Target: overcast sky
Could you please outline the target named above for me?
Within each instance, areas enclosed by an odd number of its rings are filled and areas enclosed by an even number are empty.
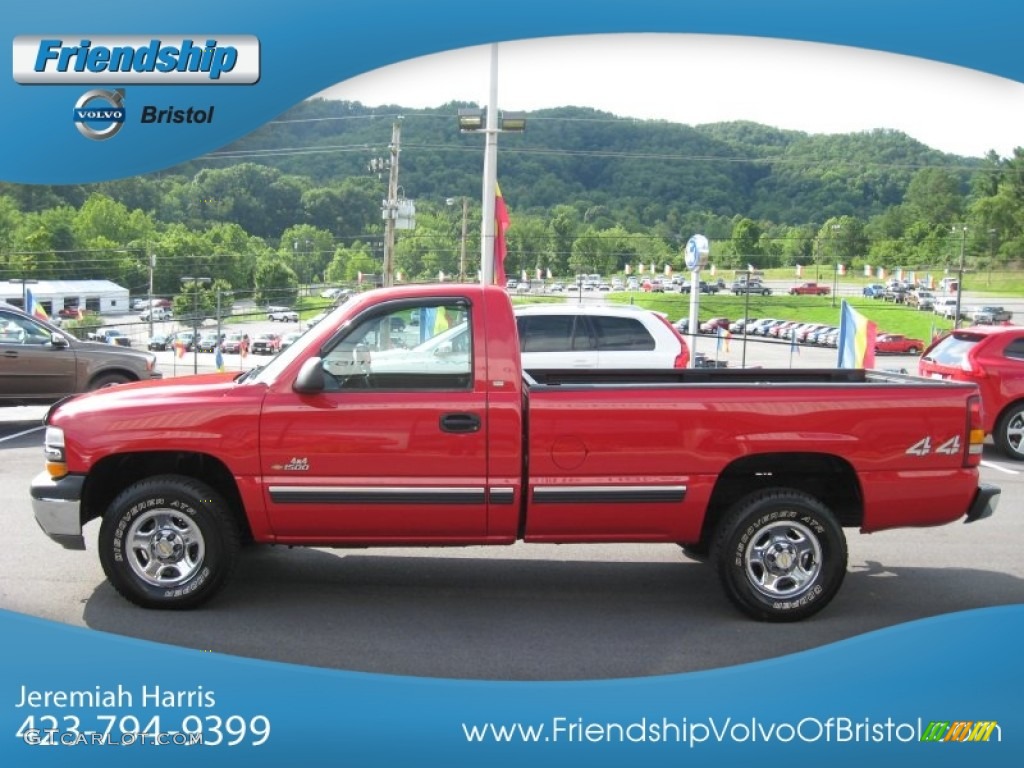
[[[565,106],[593,107],[623,117],[666,120],[693,125],[741,119],[811,133],[842,133],[884,128],[899,130],[936,149],[966,156],[981,156],[993,149],[1003,157],[1024,144],[1024,84],[961,67],[906,56],[847,47],[763,38],[698,35],[647,34],[565,37],[501,43],[498,50],[498,105],[506,111]],[[409,60],[348,80],[318,95],[355,101],[371,107],[392,103],[407,108],[436,107],[453,100],[488,103],[491,46],[480,46]]]

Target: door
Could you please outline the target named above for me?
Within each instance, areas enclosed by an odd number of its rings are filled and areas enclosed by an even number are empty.
[[[474,368],[481,364],[473,347],[472,314],[467,304],[433,299],[373,307],[319,351],[326,380],[325,391],[311,395],[282,390],[267,396],[260,427],[261,461],[270,526],[283,540],[383,543],[472,542],[486,535],[487,408],[485,390],[475,381]]]

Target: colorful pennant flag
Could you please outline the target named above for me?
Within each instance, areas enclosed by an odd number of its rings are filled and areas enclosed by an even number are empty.
[[[838,368],[874,368],[874,354],[877,331],[876,323],[869,320],[850,306],[844,299],[841,308],[840,327],[838,341]]]
[[[42,305],[36,302],[31,290],[27,288],[26,293],[26,304],[25,311],[29,314],[43,320],[48,321],[50,319]]]

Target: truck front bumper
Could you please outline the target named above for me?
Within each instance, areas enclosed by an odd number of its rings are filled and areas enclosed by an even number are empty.
[[[988,484],[980,484],[973,502],[965,518],[965,524],[989,517],[993,514],[999,502],[1001,491],[999,487]]]
[[[55,480],[45,471],[33,478],[30,489],[34,514],[36,521],[45,533],[53,540],[68,549],[81,550],[85,549],[81,518],[81,495],[85,477],[80,475],[71,475]]]

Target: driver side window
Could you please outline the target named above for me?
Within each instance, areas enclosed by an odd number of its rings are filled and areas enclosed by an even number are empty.
[[[50,343],[52,338],[50,331],[29,319],[16,315],[4,313],[0,318],[0,343],[7,344],[28,344],[41,345]]]
[[[356,323],[345,337],[323,356],[324,371],[336,380],[339,389],[430,390],[466,390],[472,386],[472,338],[468,307],[458,301],[449,303],[416,305],[404,304],[386,313],[376,313]]]

